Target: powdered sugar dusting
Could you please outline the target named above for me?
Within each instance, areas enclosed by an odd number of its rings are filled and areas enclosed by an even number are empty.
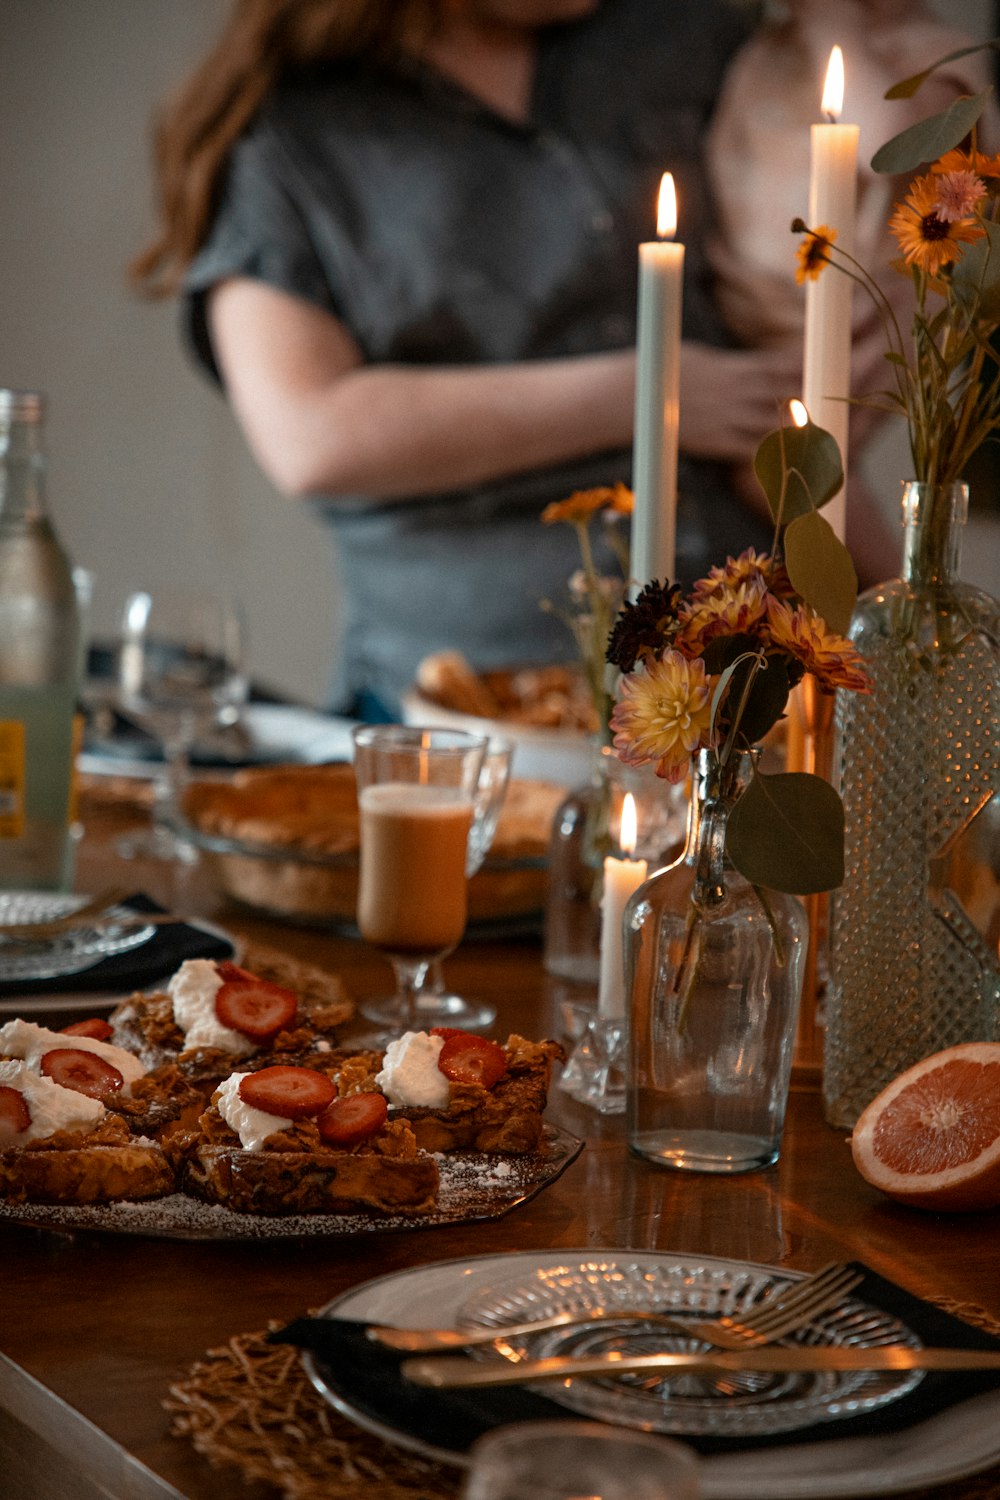
[[[154,1200],[87,1206],[27,1204],[0,1204],[0,1220],[13,1220],[39,1227],[94,1230],[120,1234],[140,1234],[158,1238],[244,1240],[329,1236],[402,1230],[501,1217],[551,1183],[578,1156],[584,1142],[557,1127],[546,1125],[540,1151],[520,1157],[491,1156],[479,1152],[435,1156],[441,1174],[438,1208],[418,1215],[379,1215],[371,1213],[332,1215],[257,1216],[239,1213],[177,1194]]]

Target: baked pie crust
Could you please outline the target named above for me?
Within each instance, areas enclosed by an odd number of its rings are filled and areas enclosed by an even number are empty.
[[[356,908],[359,825],[354,768],[344,763],[318,767],[288,766],[240,771],[228,782],[197,781],[186,788],[184,815],[195,831],[230,847],[203,848],[204,857],[224,893],[253,907],[291,917],[354,921]],[[566,795],[563,787],[545,781],[511,780],[485,866],[469,882],[469,916],[471,920],[499,919],[536,913],[544,907],[548,845],[555,813]]]

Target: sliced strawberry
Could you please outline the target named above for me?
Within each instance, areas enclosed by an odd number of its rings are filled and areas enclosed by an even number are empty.
[[[20,1091],[7,1085],[0,1085],[0,1150],[17,1143],[17,1137],[27,1130],[31,1123],[31,1116],[27,1101]]]
[[[430,1036],[440,1037],[446,1040],[456,1037],[462,1037],[469,1038],[473,1040],[477,1039],[475,1034],[459,1028],[444,1026],[438,1026],[430,1029]]]
[[[58,1085],[97,1099],[123,1088],[124,1080],[122,1073],[103,1058],[90,1051],[68,1047],[52,1049],[41,1056],[40,1071]]]
[[[275,1065],[245,1076],[239,1085],[239,1095],[244,1102],[252,1107],[283,1118],[297,1119],[319,1114],[331,1104],[336,1094],[335,1086],[327,1076],[314,1070],[295,1066]]]
[[[101,1041],[106,1041],[113,1035],[113,1029],[109,1022],[103,1018],[91,1017],[74,1023],[61,1029],[61,1035],[80,1036]]]
[[[294,992],[251,975],[243,976],[242,971],[237,971],[240,977],[225,980],[216,995],[214,1005],[216,1016],[221,1023],[257,1042],[266,1043],[295,1021],[297,1013],[297,999]]]
[[[353,1146],[373,1137],[385,1124],[388,1113],[388,1105],[384,1096],[376,1093],[360,1093],[335,1099],[316,1121],[321,1138],[326,1144],[345,1147]]]
[[[490,1090],[507,1072],[507,1060],[504,1048],[494,1041],[467,1033],[459,1032],[445,1040],[438,1058],[438,1068],[449,1080],[469,1084],[478,1084]]]
[[[216,972],[224,982],[242,981],[256,983],[260,981],[258,976],[228,960],[216,960],[215,965]]]

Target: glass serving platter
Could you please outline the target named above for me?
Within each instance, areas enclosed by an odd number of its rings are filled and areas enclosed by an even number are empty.
[[[742,1373],[719,1376],[657,1372],[538,1385],[538,1392],[576,1412],[607,1421],[670,1434],[727,1437],[767,1436],[872,1411],[904,1396],[924,1378],[922,1371],[836,1372]],[[593,1309],[659,1310],[680,1321],[751,1316],[755,1304],[793,1281],[766,1267],[719,1268],[694,1261],[636,1257],[566,1261],[481,1288],[459,1310],[460,1325],[495,1328],[565,1312],[577,1315]],[[698,1337],[611,1318],[505,1340],[472,1351],[482,1359],[586,1355],[700,1351],[713,1347]],[[795,1332],[775,1342],[784,1346],[871,1348],[890,1343],[920,1347],[920,1340],[892,1315],[848,1296]]]
[[[240,1213],[178,1193],[149,1201],[86,1205],[0,1204],[0,1222],[11,1220],[36,1227],[64,1230],[88,1230],[171,1239],[236,1241],[319,1237],[381,1233],[500,1218],[554,1182],[583,1149],[583,1141],[558,1127],[546,1125],[539,1150],[517,1157],[471,1152],[438,1156],[440,1183],[437,1207],[424,1213],[390,1216],[366,1212],[338,1214],[262,1215]]]
[[[87,898],[83,895],[28,891],[0,892],[0,976],[6,981],[57,978],[84,971],[107,957],[127,951],[146,943],[156,931],[154,925],[136,925],[136,912],[125,906],[114,906],[102,915],[99,923],[70,928],[43,938],[27,939],[6,935],[3,928],[22,923],[48,921],[65,916],[84,904]],[[114,924],[117,917],[123,925]]]

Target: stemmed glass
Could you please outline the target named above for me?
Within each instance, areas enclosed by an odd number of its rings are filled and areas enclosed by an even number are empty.
[[[191,749],[200,735],[221,725],[235,722],[248,694],[242,615],[235,605],[213,594],[166,588],[153,593],[138,589],[127,596],[121,614],[115,664],[115,699],[120,711],[154,736],[162,747],[166,774],[157,781],[153,835],[127,841],[119,851],[128,858],[141,854],[163,859],[191,860],[195,851],[170,829],[186,779]]]
[[[508,787],[514,748],[510,740],[491,738],[488,742],[475,795],[475,813],[469,837],[466,872],[470,879],[480,869],[492,844]],[[442,1022],[468,1030],[490,1025],[496,1019],[496,1007],[485,1001],[468,999],[448,989],[445,982],[441,958],[432,960],[425,987],[425,1006],[432,998]]]
[[[357,920],[362,938],[384,952],[394,967],[397,991],[390,999],[362,1003],[361,1012],[394,1035],[439,1024],[455,1024],[454,1014],[436,1002],[426,983],[430,965],[458,945],[466,926],[470,848],[482,858],[488,845],[485,822],[489,799],[476,799],[488,743],[486,737],[458,731],[398,725],[365,725],[353,730],[354,760],[360,812],[360,863]]]

